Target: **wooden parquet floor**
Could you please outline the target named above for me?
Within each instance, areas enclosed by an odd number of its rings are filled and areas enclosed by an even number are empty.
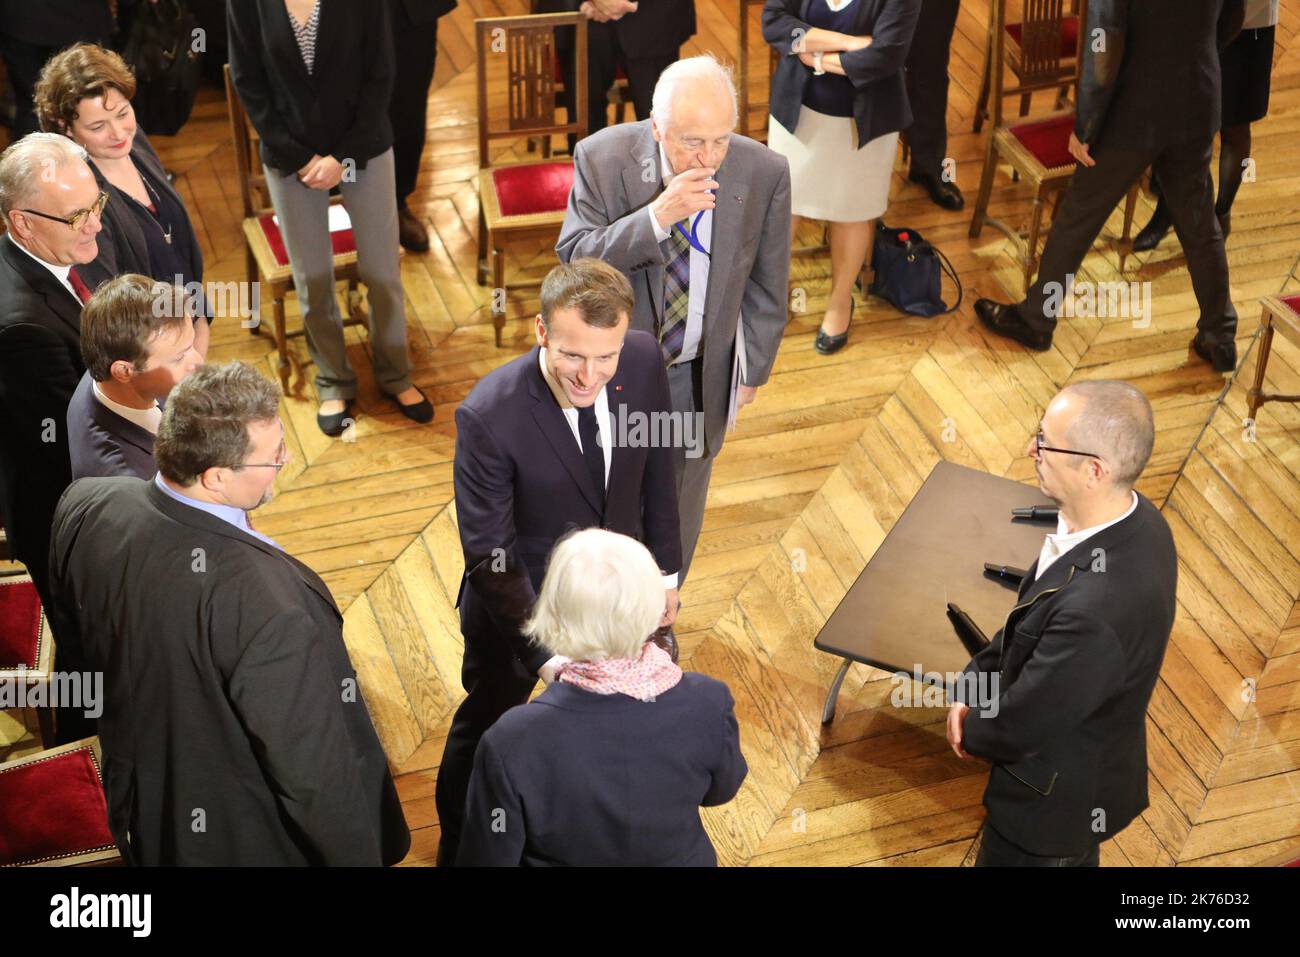
[[[829,358],[811,348],[830,283],[826,257],[797,257],[790,281],[808,305],[790,321],[775,371],[719,457],[679,627],[684,666],[726,680],[735,697],[750,775],[735,802],[703,813],[723,864],[956,865],[973,859],[987,765],[956,760],[945,744],[942,709],[893,707],[888,674],[854,665],[833,724],[823,730],[819,711],[838,661],[812,649],[813,638],[935,463],[945,459],[1031,483],[1034,469],[1022,452],[1047,401],[1068,381],[1127,378],[1151,397],[1158,431],[1154,457],[1138,488],[1164,508],[1180,554],[1179,616],[1148,718],[1151,808],[1101,850],[1104,865],[1262,864],[1300,851],[1300,409],[1266,405],[1252,436],[1242,426],[1255,357],[1259,296],[1300,289],[1300,187],[1288,158],[1300,125],[1300,69],[1285,54],[1300,51],[1300,13],[1289,8],[1280,27],[1271,115],[1254,129],[1258,180],[1242,186],[1228,249],[1242,363],[1234,378],[1217,376],[1187,351],[1198,314],[1182,254],[1174,240],[1118,270],[1116,213],[1082,268],[1086,279],[1152,283],[1152,323],[1078,318],[1062,321],[1052,351],[1037,355],[985,335],[970,309],[976,296],[1019,297],[1019,272],[1009,242],[993,231],[968,241],[969,214],[939,211],[896,169],[888,222],[920,229],[949,255],[966,284],[966,301],[954,315],[930,320],[902,316],[877,300],[860,301],[848,348]],[[432,793],[449,717],[460,699],[461,640],[453,607],[461,566],[451,485],[455,407],[480,376],[530,345],[535,292],[511,293],[505,349],[493,348],[488,291],[475,284],[476,176],[473,17],[524,12],[524,0],[469,0],[443,21],[420,187],[412,205],[430,225],[432,250],[402,261],[416,379],[437,404],[435,424],[414,427],[382,399],[370,377],[364,335],[349,331],[354,364],[362,380],[359,421],[352,441],[326,440],[314,426],[314,401],[284,401],[284,418],[295,458],[257,524],[322,574],[346,610],[345,635],[394,769],[415,842],[407,864],[431,864],[439,837]],[[211,280],[244,279],[233,156],[220,92],[207,89],[181,136],[155,140],[200,229]],[[952,53],[949,127],[958,183],[974,199],[985,139],[970,132],[985,32],[987,0],[963,3]],[[736,0],[698,0],[700,31],[688,49],[735,61]],[[269,341],[227,323],[216,327],[212,359],[245,358],[274,372]],[[1269,365],[1270,389],[1300,393],[1300,353],[1281,342]],[[1027,190],[1000,174],[990,212],[1013,223],[1027,218]],[[512,250],[510,275],[539,278],[554,261],[549,246]],[[801,238],[815,244],[819,229],[810,223]]]

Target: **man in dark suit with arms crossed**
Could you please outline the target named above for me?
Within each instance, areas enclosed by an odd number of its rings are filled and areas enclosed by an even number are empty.
[[[1132,489],[1150,457],[1154,439],[1152,411],[1144,395],[1126,382],[1090,381],[1067,386],[1051,402],[1029,447],[1043,492],[1061,505],[1057,532],[1046,537],[1038,560],[1026,573],[1016,605],[991,644],[973,658],[964,675],[981,689],[978,696],[966,685],[949,711],[948,740],[958,755],[981,757],[994,764],[983,799],[988,812],[977,865],[1096,866],[1100,843],[1124,829],[1148,804],[1145,717],[1174,621],[1177,560],[1172,534],[1156,506]]]
[[[681,560],[679,525],[670,448],[658,440],[640,441],[626,424],[662,422],[670,411],[667,378],[657,342],[647,334],[628,330],[634,296],[624,275],[597,260],[581,259],[552,269],[542,285],[536,348],[485,376],[456,411],[457,441],[454,471],[456,513],[466,567],[458,602],[465,647],[461,679],[467,695],[453,718],[438,775],[436,799],[442,833],[437,862],[454,865],[477,741],[507,709],[526,702],[539,676],[549,683],[562,659],[523,637],[522,627],[533,607],[553,544],[571,528],[601,527],[635,538],[647,546],[664,574],[665,612],[660,625],[671,625],[677,612],[677,576]]]

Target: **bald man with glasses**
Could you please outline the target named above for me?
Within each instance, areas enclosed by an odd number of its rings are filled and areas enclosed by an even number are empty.
[[[78,271],[97,257],[100,219],[107,198],[100,190],[80,148],[65,136],[36,132],[9,146],[0,157],[0,208],[7,234],[0,238],[0,475],[5,525],[15,557],[26,566],[44,603],[48,605],[48,549],[50,524],[57,500],[72,479],[65,422],[69,403],[85,370],[80,350],[80,309],[102,277]]]

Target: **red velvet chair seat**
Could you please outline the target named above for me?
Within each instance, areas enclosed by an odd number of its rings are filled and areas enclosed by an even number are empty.
[[[1073,58],[1076,54],[1079,35],[1079,21],[1077,16],[1070,16],[1062,20],[1061,29],[1061,57]],[[1021,45],[1023,30],[1023,23],[1012,23],[1005,26],[1006,32],[1017,45]]]
[[[0,866],[36,863],[111,848],[115,843],[108,828],[106,802],[99,772],[89,746],[0,770]]]
[[[1300,316],[1300,294],[1282,298],[1281,302],[1294,313]]]
[[[259,217],[258,222],[275,259],[276,264],[280,266],[289,266],[289,260],[284,241],[279,226],[274,220],[274,214],[268,213]],[[355,241],[352,229],[348,229],[330,233],[334,256],[356,251]]]
[[[29,579],[0,582],[0,669],[16,669],[20,664],[31,670],[38,668],[41,636],[41,604],[34,585]]]
[[[1026,123],[1008,128],[1009,132],[1047,169],[1074,165],[1075,161],[1069,150],[1069,139],[1076,123],[1073,114],[1044,120]]]
[[[501,215],[506,217],[550,213],[564,213],[574,178],[573,163],[567,160],[501,168],[492,170],[492,180]]]

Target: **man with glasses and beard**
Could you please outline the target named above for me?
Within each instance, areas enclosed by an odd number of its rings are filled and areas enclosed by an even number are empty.
[[[271,500],[275,477],[288,460],[275,386],[243,362],[201,367],[170,393],[154,446],[159,473],[151,482],[132,477],[82,479],[73,484],[58,505],[52,539],[51,581],[61,616],[74,623],[87,666],[104,674],[105,699],[99,725],[110,829],[126,862],[145,865],[393,865],[405,855],[411,841],[392,779],[343,642],[340,613],[321,578],[251,526],[246,513]]]

